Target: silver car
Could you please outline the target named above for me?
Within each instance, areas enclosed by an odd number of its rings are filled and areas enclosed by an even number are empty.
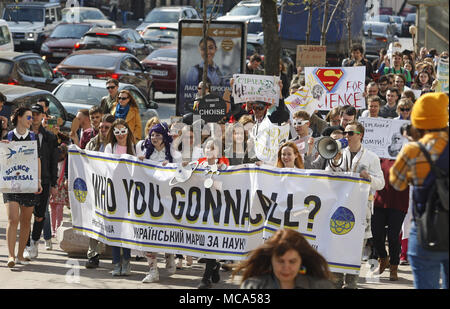
[[[104,96],[108,95],[108,91],[106,88],[106,81],[99,79],[71,79],[62,83],[53,91],[53,95],[60,101],[69,114],[69,119],[72,120],[73,118],[80,109],[88,109],[95,105],[100,105],[101,99]],[[143,137],[146,122],[153,116],[158,115],[155,109],[151,109],[150,104],[140,90],[136,86],[129,84],[119,83],[119,91],[124,90],[129,90],[139,107],[142,126]],[[154,102],[153,106],[158,109],[158,105]]]
[[[390,43],[399,41],[398,37],[395,34],[396,31],[386,23],[380,22],[365,21],[363,24],[364,31],[365,49],[366,56],[369,58],[373,58],[369,56],[372,55],[377,57],[381,48],[385,48],[387,49]]]

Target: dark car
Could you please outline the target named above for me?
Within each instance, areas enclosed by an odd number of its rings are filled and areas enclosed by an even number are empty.
[[[409,28],[411,25],[415,25],[416,21],[416,13],[409,13],[405,18],[402,24],[402,34],[400,34],[404,37],[411,37],[411,35],[409,32]]]
[[[103,49],[132,54],[142,61],[148,54],[152,52],[153,48],[150,44],[146,44],[142,37],[133,29],[125,29],[119,28],[113,29],[97,28],[97,27],[88,31],[75,46],[75,50],[92,49]]]
[[[177,64],[177,46],[166,46],[168,47],[163,47],[157,50],[152,53],[141,62],[144,67],[148,70],[152,77],[155,89],[155,91],[159,91],[167,93],[176,93]]]
[[[0,113],[1,116],[5,116],[8,120],[12,112],[20,105],[25,105],[30,107],[37,102],[38,99],[42,97],[46,98],[50,102],[49,109],[49,114],[58,118],[62,119],[61,131],[68,131],[71,129],[67,122],[72,120],[59,100],[50,92],[45,90],[14,85],[0,84],[0,92],[6,96],[7,100],[3,108]]]
[[[37,54],[31,53],[7,52],[2,52],[0,55],[0,83],[25,86],[37,88],[52,91],[57,85],[65,80],[61,75],[54,73],[48,63]]]
[[[44,42],[41,47],[40,53],[47,61],[51,65],[55,66],[59,63],[66,57],[74,51],[74,47],[76,43],[80,40],[85,33],[95,26],[94,24],[82,23],[64,23],[57,26],[52,33]]]
[[[93,79],[70,79],[59,85],[53,92],[55,96],[62,104],[69,114],[75,115],[81,109],[88,109],[95,105],[99,105],[102,97],[108,95],[108,91],[106,88],[105,80]],[[139,108],[143,131],[147,121],[156,114],[157,114],[155,110],[159,105],[155,102],[149,102],[138,88],[132,85],[123,83],[119,83],[119,91],[124,90],[128,90],[134,98]]]
[[[75,52],[64,59],[55,69],[56,72],[60,72],[65,78],[93,78],[106,80],[110,78],[116,79],[120,82],[126,83],[134,85],[138,88],[146,95],[149,100],[154,101],[154,87],[151,75],[145,69],[136,57],[130,54],[104,50],[83,50]]]

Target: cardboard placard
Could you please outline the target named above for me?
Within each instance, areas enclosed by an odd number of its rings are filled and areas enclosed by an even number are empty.
[[[310,45],[297,45],[296,62],[296,66],[307,67],[320,67],[326,65],[326,46]]]

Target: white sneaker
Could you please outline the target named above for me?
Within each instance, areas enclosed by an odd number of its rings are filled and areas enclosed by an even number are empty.
[[[37,258],[38,254],[38,245],[39,241],[35,241],[31,240],[30,243],[30,258],[33,259]]]
[[[31,250],[29,246],[26,246],[26,247],[23,254],[24,259],[28,261],[32,261],[31,260],[30,250]]]
[[[168,271],[170,275],[176,274],[175,273],[176,271],[175,258],[174,254],[166,254],[166,268]]]
[[[48,250],[52,250],[52,242],[50,238],[49,240],[45,240],[45,249]]]
[[[159,281],[159,273],[157,267],[153,267],[155,268],[151,268],[149,272],[146,276],[142,281],[142,283],[151,283]]]

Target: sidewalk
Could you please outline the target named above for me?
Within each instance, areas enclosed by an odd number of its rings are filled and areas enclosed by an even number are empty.
[[[0,195],[0,289],[33,289],[37,288],[48,289],[196,289],[201,279],[205,264],[197,264],[195,260],[193,265],[177,271],[175,275],[169,277],[165,268],[164,257],[160,253],[158,257],[158,264],[160,271],[160,281],[156,283],[140,283],[148,271],[148,266],[146,260],[136,261],[132,259],[132,275],[127,277],[112,277],[111,273],[113,266],[110,259],[100,261],[100,267],[96,269],[86,269],[84,266],[87,260],[86,258],[68,258],[67,254],[59,248],[55,238],[52,239],[54,249],[46,252],[43,239],[39,245],[39,256],[28,265],[17,265],[12,269],[7,267],[8,252],[6,240],[7,217],[2,195]],[[369,268],[368,263],[363,263],[359,283],[359,289],[413,289],[413,277],[409,266],[399,266],[399,281],[395,282],[389,281],[389,270],[385,271],[380,278],[364,278]],[[234,282],[231,278],[231,272],[221,271],[221,281],[213,285],[213,289],[239,289],[240,277],[236,277]],[[70,220],[70,211],[65,207],[64,216],[64,221]],[[18,242],[15,247],[17,252]]]

